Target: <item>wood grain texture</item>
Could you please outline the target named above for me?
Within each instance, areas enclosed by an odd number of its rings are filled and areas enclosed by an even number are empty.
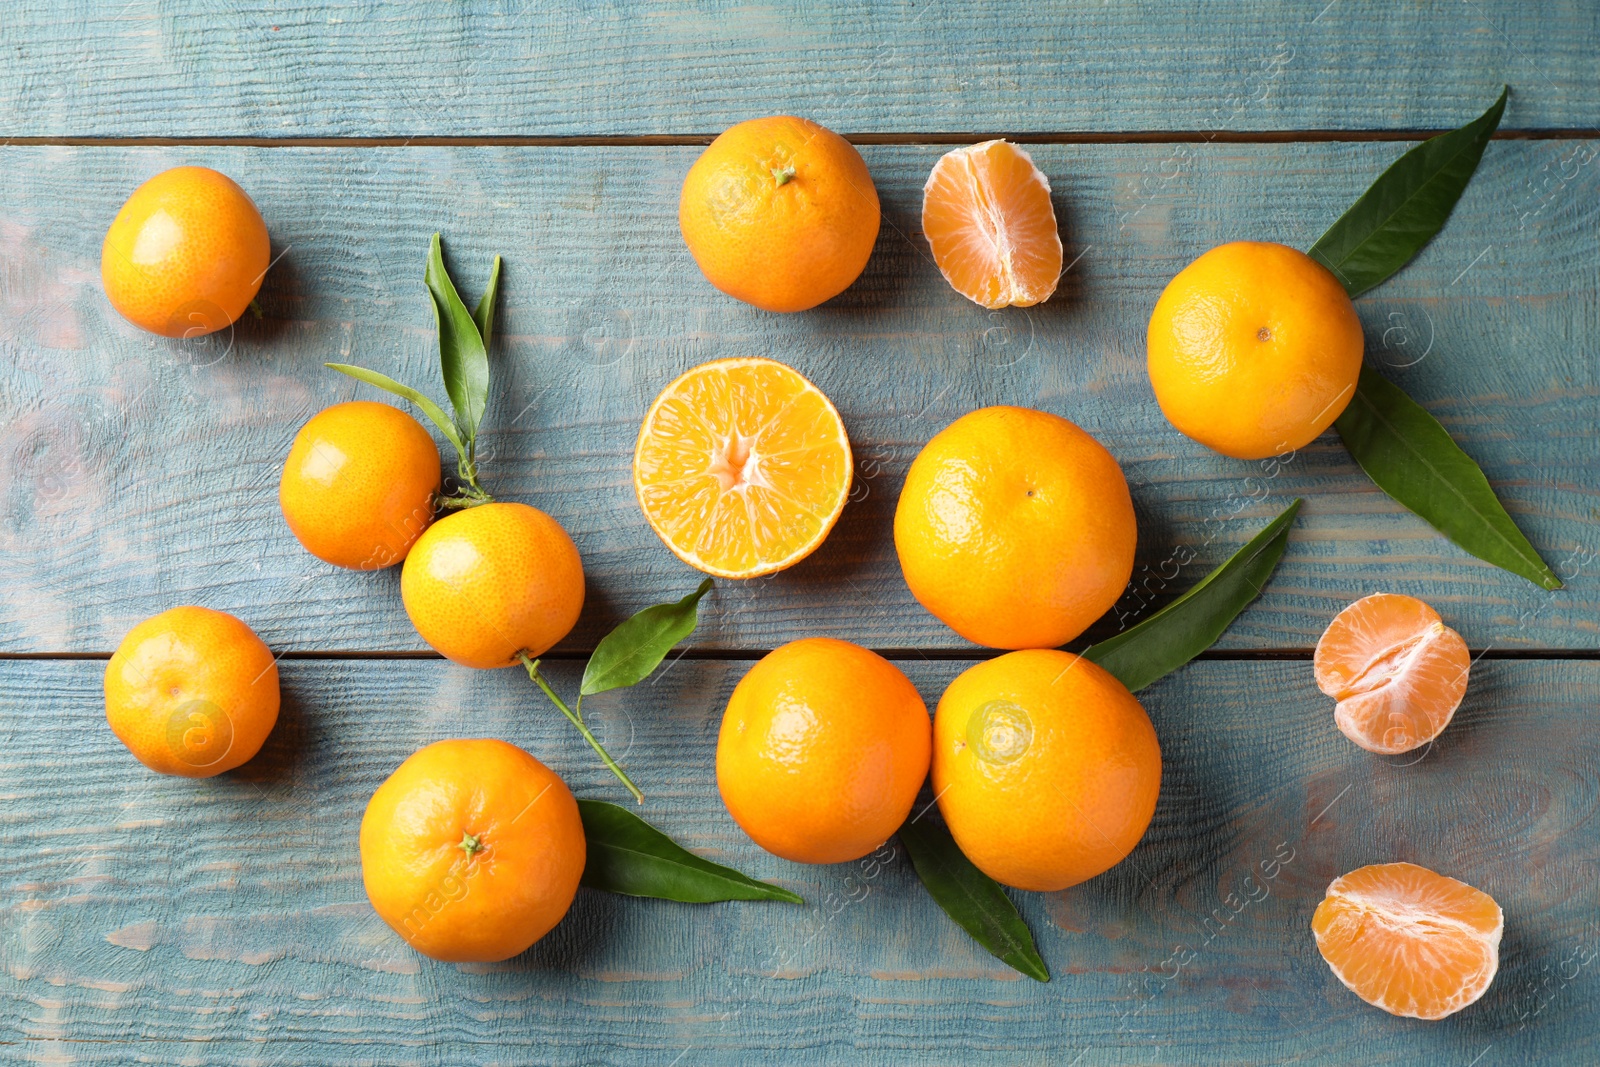
[[[0,153],[0,577],[13,592],[0,603],[0,652],[109,651],[137,620],[181,602],[237,612],[277,650],[422,650],[398,600],[398,571],[361,575],[320,564],[293,540],[276,506],[276,479],[294,431],[325,404],[378,393],[321,367],[327,359],[361,363],[442,394],[421,274],[428,233],[442,229],[457,278],[475,300],[494,252],[506,255],[494,388],[481,448],[489,488],[548,510],[572,532],[586,561],[590,600],[567,648],[584,648],[637,607],[685,594],[699,578],[656,541],[635,505],[629,464],[639,419],[658,390],[683,369],[716,356],[778,356],[812,377],[841,408],[858,456],[853,502],[821,551],[773,580],[718,584],[694,644],[710,648],[765,648],[808,633],[837,633],[875,647],[967,647],[913,601],[900,576],[889,530],[901,476],[924,442],[949,421],[982,404],[1017,403],[1062,413],[1100,437],[1126,469],[1141,524],[1136,587],[1089,637],[1105,635],[1187,588],[1299,494],[1308,499],[1275,582],[1223,640],[1225,648],[1308,648],[1342,605],[1379,588],[1425,597],[1477,648],[1600,648],[1600,479],[1593,461],[1600,402],[1593,337],[1600,326],[1600,142],[1495,142],[1445,232],[1395,279],[1359,303],[1372,360],[1436,414],[1484,469],[1514,516],[1569,587],[1552,595],[1465,555],[1378,492],[1330,433],[1282,465],[1230,461],[1177,434],[1155,406],[1144,369],[1143,328],[1160,289],[1190,258],[1222,241],[1253,236],[1307,247],[1404,145],[1036,146],[1035,157],[1051,178],[1071,265],[1055,298],[1034,309],[990,313],[958,297],[941,279],[919,234],[920,187],[939,147],[868,147],[887,222],[866,273],[848,293],[812,313],[775,317],[722,296],[702,280],[676,231],[676,191],[695,148],[130,149],[11,148]],[[262,206],[278,258],[259,297],[264,314],[203,342],[171,342],[142,334],[114,315],[98,285],[99,241],[116,206],[141,179],[178,162],[213,164],[236,177]]]
[[[1600,16],[1589,2],[1385,4],[1338,0],[1285,5],[1266,0],[1224,4],[1045,3],[996,6],[976,0],[903,0],[869,5],[703,2],[547,5],[519,0],[484,0],[439,6],[259,2],[222,9],[207,0],[138,0],[106,6],[91,0],[17,0],[3,22],[6,63],[0,74],[0,136],[231,136],[598,135],[714,133],[741,119],[774,112],[804,114],[842,132],[1447,129],[1482,111],[1504,81],[1517,88],[1505,121],[1507,128],[1600,127],[1600,100],[1593,91]]]
[[[1305,662],[1194,664],[1142,693],[1165,750],[1162,796],[1147,839],[1113,872],[1062,894],[1015,894],[1055,978],[1048,986],[1022,979],[976,948],[925,896],[900,850],[879,869],[795,866],[759,851],[728,818],[714,790],[713,753],[722,706],[746,664],[679,661],[653,683],[586,701],[599,730],[646,790],[645,815],[698,853],[797,890],[808,904],[685,906],[582,892],[568,919],[529,953],[500,966],[445,966],[417,957],[372,914],[361,889],[356,830],[370,792],[414,748],[447,736],[499,736],[524,746],[564,774],[579,794],[619,800],[620,791],[572,731],[515,671],[475,672],[438,661],[284,663],[285,714],[262,754],[237,772],[202,782],[159,777],[138,766],[103,725],[99,662],[0,663],[0,823],[8,848],[0,879],[0,1061],[13,1062],[244,1064],[804,1064],[981,1063],[1341,1064],[1582,1062],[1600,1035],[1596,982],[1600,748],[1590,721],[1600,694],[1600,663],[1480,663],[1454,723],[1420,762],[1372,757],[1342,738]],[[1308,930],[1311,913],[1331,878],[1364,863],[1397,859],[1424,863],[1492,893],[1507,915],[1501,973],[1481,1003],[1437,1025],[1394,1019],[1357,1001],[1325,969]],[[960,665],[902,662],[931,704]],[[552,671],[558,687],[575,689],[579,672],[570,664]]]

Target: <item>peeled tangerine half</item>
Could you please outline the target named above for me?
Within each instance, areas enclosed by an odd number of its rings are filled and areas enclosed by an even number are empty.
[[[688,371],[666,387],[648,411],[640,431],[633,463],[636,494],[648,523],[674,553],[696,569],[721,577],[746,578],[776,572],[797,562],[819,547],[841,514],[851,486],[853,462],[843,422],[829,399],[801,374],[780,363],[765,358],[733,358],[710,362]]]
[[[1438,613],[1424,602],[1408,596],[1379,593],[1362,598],[1338,613],[1320,639],[1314,654],[1315,678],[1320,690],[1337,701],[1335,723],[1348,738],[1369,751],[1382,754],[1404,753],[1430,742],[1444,730],[1465,695],[1471,658],[1463,637],[1443,623]]]
[[[1398,1016],[1432,1020],[1442,1019],[1479,999],[1489,987],[1498,970],[1498,948],[1503,930],[1503,912],[1492,897],[1466,884],[1409,862],[1368,865],[1333,880],[1312,919],[1312,929],[1320,952],[1338,979],[1366,1002]]]
[[[1002,139],[952,150],[937,162],[925,185],[921,224],[942,275],[958,293],[985,307],[1032,306],[1051,297],[1062,272],[1063,252],[1047,179],[1024,150]]]

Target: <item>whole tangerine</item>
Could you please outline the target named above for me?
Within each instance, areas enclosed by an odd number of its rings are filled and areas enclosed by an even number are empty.
[[[880,206],[875,187],[861,154],[847,140],[811,120],[789,116],[775,116],[740,122],[716,138],[689,169],[680,193],[679,222],[684,241],[706,278],[719,290],[764,310],[787,313],[809,309],[841,293],[857,279],[869,259],[880,226]]]
[[[584,602],[584,581],[579,553],[565,530],[545,512],[521,503],[497,502],[468,508],[435,521],[415,542],[405,560],[401,580],[402,599],[411,621],[427,643],[450,660],[476,669],[515,666],[522,655],[535,658],[564,637],[576,622]]]
[[[930,725],[927,708],[914,686],[899,669],[878,654],[844,640],[810,637],[787,644],[766,655],[739,681],[726,707],[719,734],[716,761],[718,787],[730,815],[758,845],[783,858],[802,863],[839,863],[861,858],[880,846],[903,824],[926,777],[929,763]]]
[[[159,173],[138,187],[118,212],[103,240],[101,269],[103,285],[112,306],[131,323],[147,331],[171,338],[193,338],[214,332],[233,324],[255,298],[270,263],[270,244],[265,222],[251,198],[229,177],[205,167],[185,166]]]
[[[569,910],[585,867],[586,840],[575,797],[560,777],[530,754],[504,741],[456,739],[436,742],[412,754],[377,789],[368,803],[359,831],[363,884],[376,913],[418,953],[449,962],[495,962],[520,954],[545,935]]]
[[[1055,647],[1077,636],[1116,603],[1131,577],[1137,536],[1136,521],[1126,480],[1113,456],[1089,434],[1061,416],[1026,408],[1001,406],[979,409],[956,420],[931,439],[910,466],[896,509],[893,540],[909,590],[923,606],[961,636],[979,644],[1008,649]]]
[[[247,625],[230,614],[196,606],[180,606],[142,621],[125,636],[107,664],[104,679],[106,714],[111,729],[141,763],[160,773],[194,778],[214,776],[242,765],[256,755],[276,722],[280,705],[279,673],[273,653]]]
[[[1075,885],[1106,871],[1126,857],[1142,837],[1152,817],[1159,792],[1162,758],[1154,729],[1143,707],[1114,676],[1087,659],[1059,650],[1023,650],[975,665],[956,678],[942,695],[935,713],[932,780],[939,807],[957,844],[976,866],[1001,883],[1029,891],[1055,891]]]
[[[1235,242],[1214,248],[1194,260],[1171,280],[1156,303],[1149,323],[1147,365],[1154,393],[1167,419],[1182,433],[1224,455],[1242,459],[1260,459],[1302,448],[1334,423],[1353,397],[1362,365],[1364,344],[1361,324],[1348,294],[1330,271],[1308,255],[1278,243]]]
[[[405,412],[384,403],[356,401],[330,406],[311,418],[295,436],[280,479],[279,502],[290,529],[305,548],[320,559],[337,566],[365,570],[387,567],[404,559],[433,518],[435,496],[441,485],[441,462],[437,445],[418,421]]]

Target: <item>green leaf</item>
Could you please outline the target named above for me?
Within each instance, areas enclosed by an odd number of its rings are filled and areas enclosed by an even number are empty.
[[[704,903],[728,900],[770,900],[802,904],[804,899],[786,889],[750,878],[730,868],[696,857],[627,809],[607,802],[581,799],[577,801],[587,840],[587,858],[581,884],[605,891],[632,896],[659,898],[690,903]]]
[[[1360,466],[1385,493],[1418,515],[1460,547],[1475,556],[1553,591],[1563,584],[1541,558],[1498,501],[1483,471],[1453,440],[1436,419],[1398,387],[1370,368],[1363,367],[1354,397],[1335,424],[1345,444]]]
[[[1352,298],[1376,286],[1398,271],[1442,228],[1474,172],[1490,138],[1501,119],[1509,90],[1506,86],[1495,103],[1479,118],[1456,130],[1435,137],[1410,150],[1389,167],[1313,246],[1309,254],[1332,271]]]
[[[477,322],[462,301],[443,263],[440,234],[432,236],[425,275],[434,310],[439,342],[441,371],[445,387],[453,406],[461,438],[469,444],[474,440],[487,404],[489,385],[489,367],[486,347]]]
[[[635,684],[650,674],[678,642],[688,636],[697,625],[697,603],[714,585],[708,577],[699,586],[696,591],[675,602],[660,604],[643,609],[611,631],[598,645],[586,665],[580,691],[585,696]]]
[[[325,366],[401,397],[415,404],[439,429],[460,453],[463,449],[462,442],[452,421],[439,405],[422,393],[380,373],[354,365],[325,362]]]
[[[991,954],[1024,975],[1046,983],[1051,977],[1020,914],[1001,886],[971,863],[964,855],[943,823],[926,810],[923,816],[910,819],[897,831],[922,882],[941,909]]]
[[[1082,655],[1113,674],[1134,693],[1188,662],[1209,647],[1220,637],[1238,614],[1260,594],[1284,552],[1290,528],[1303,501],[1297,498],[1258,534],[1182,596],[1140,624],[1085,650]]]
[[[473,313],[473,319],[478,328],[485,351],[490,348],[495,317],[495,313],[502,263],[502,258],[497,255],[493,263],[490,281],[479,303]]]

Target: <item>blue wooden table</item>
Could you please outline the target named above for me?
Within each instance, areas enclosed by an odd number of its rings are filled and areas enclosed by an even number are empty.
[[[1600,477],[1597,472],[1600,304],[1600,15],[1590,2],[1095,4],[915,0],[880,4],[257,3],[241,11],[191,0],[15,0],[0,17],[0,1011],[0,1062],[244,1064],[1151,1064],[1593,1062],[1600,1035],[1600,736]],[[809,904],[688,906],[581,892],[570,916],[532,951],[499,966],[450,966],[417,957],[374,916],[361,889],[356,828],[370,792],[415,747],[446,736],[500,736],[538,753],[583,795],[612,797],[615,783],[518,675],[458,668],[429,654],[402,613],[397,574],[336,572],[302,551],[278,515],[275,483],[293,433],[316,409],[364,393],[320,364],[341,359],[427,383],[437,359],[419,268],[431,232],[444,231],[465,290],[480,291],[493,253],[506,256],[494,394],[481,447],[498,495],[544,507],[571,531],[585,559],[590,601],[551,673],[571,684],[598,636],[639,606],[682,594],[697,580],[645,527],[631,493],[630,450],[645,406],[682,369],[722,355],[773,355],[808,373],[841,408],[859,459],[853,501],[822,551],[774,580],[718,584],[690,650],[653,684],[593,699],[596,728],[649,794],[645,815],[699,853],[797,890]],[[723,702],[752,658],[803,634],[846,636],[895,657],[932,703],[952,676],[982,656],[917,607],[900,577],[888,528],[901,477],[923,442],[967,409],[1003,401],[1060,412],[1105,441],[1127,472],[1141,525],[1136,589],[1088,639],[1184,590],[1297,495],[1308,500],[1275,580],[1211,653],[1141,694],[1161,736],[1166,770],[1154,825],[1127,863],[1062,894],[1015,894],[1055,978],[1037,985],[993,960],[937,911],[898,849],[885,865],[799,866],[762,853],[731,823],[716,794],[711,760]],[[1145,322],[1164,282],[1203,249],[1243,237],[1307,246],[1410,141],[1476,116],[1505,82],[1514,88],[1502,128],[1446,230],[1398,277],[1358,302],[1370,360],[1431,410],[1472,455],[1566,588],[1550,594],[1467,556],[1376,490],[1331,434],[1275,466],[1229,460],[1177,435],[1159,414],[1143,371]],[[872,168],[887,222],[861,281],[817,311],[779,318],[730,301],[703,282],[676,233],[676,189],[702,144],[735,120],[777,112],[804,114],[852,137]],[[200,782],[158,777],[135,763],[103,724],[103,661],[133,622],[181,602],[238,613],[283,657],[284,715],[260,757],[233,773]],[[1500,975],[1482,1002],[1440,1024],[1395,1019],[1362,1004],[1334,980],[1313,947],[1308,920],[1330,878],[1361,863],[1415,860],[1491,892],[1507,913]],[[214,166],[241,182],[267,218],[276,258],[254,316],[202,343],[156,340],[121,321],[100,292],[98,246],[116,207],[142,179],[181,162]],[[1377,589],[1421,595],[1481,654],[1457,721],[1422,760],[1374,758],[1343,739],[1311,677],[1310,646],[1339,607]],[[919,235],[920,184],[948,146],[1003,134],[1025,141],[1052,185],[1070,268],[1049,304],[991,314],[948,290]],[[1262,900],[1240,888],[1265,863],[1276,872]]]

